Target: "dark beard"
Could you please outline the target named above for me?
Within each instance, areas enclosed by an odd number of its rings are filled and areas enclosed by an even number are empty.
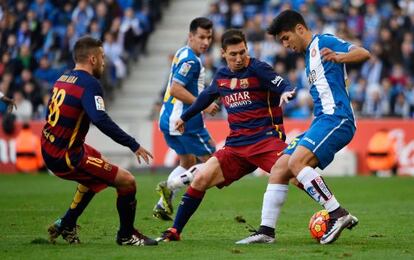
[[[95,78],[100,79],[102,75],[101,71],[98,69],[94,70],[93,69],[92,73]]]

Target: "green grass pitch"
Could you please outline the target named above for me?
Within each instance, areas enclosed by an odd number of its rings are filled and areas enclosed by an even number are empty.
[[[307,229],[308,220],[314,212],[321,208],[307,196],[294,187],[290,188],[288,200],[282,211],[277,231],[277,243],[268,245],[237,245],[233,243],[249,234],[245,224],[237,222],[235,218],[239,216],[256,228],[260,222],[260,214],[263,194],[267,182],[266,178],[247,177],[222,190],[214,188],[208,191],[203,203],[185,228],[180,242],[164,243],[156,247],[121,247],[116,245],[115,236],[118,224],[118,218],[115,207],[116,193],[111,187],[96,196],[79,220],[81,245],[68,245],[60,237],[56,245],[47,243],[47,228],[55,219],[63,214],[70,203],[77,184],[44,174],[35,176],[27,175],[0,176],[0,259],[175,259],[296,259],[300,258],[319,259],[347,258],[356,259],[414,259],[414,178],[379,178],[369,177],[327,178],[328,183],[338,199],[343,205],[359,218],[360,224],[352,231],[345,230],[339,240],[331,245],[319,245],[311,238]],[[172,224],[152,218],[152,208],[157,198],[154,188],[157,182],[165,178],[165,174],[136,173],[136,180],[138,184],[136,226],[149,236],[155,237]]]

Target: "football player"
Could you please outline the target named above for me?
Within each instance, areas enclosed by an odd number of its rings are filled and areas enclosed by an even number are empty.
[[[185,131],[180,132],[175,129],[175,124],[180,117],[195,100],[198,95],[204,88],[204,68],[200,59],[200,55],[206,52],[211,44],[213,32],[213,24],[208,18],[200,17],[191,21],[189,28],[188,40],[187,45],[179,49],[176,53],[173,58],[168,84],[164,96],[163,103],[160,114],[159,125],[168,146],[174,150],[178,155],[179,159],[179,164],[169,175],[167,180],[158,184],[155,190],[159,193],[160,198],[153,210],[154,217],[166,220],[172,220],[171,216],[173,212],[172,200],[176,191],[187,185],[192,181],[194,174],[193,170],[189,171],[190,167],[196,164],[197,158],[202,162],[205,162],[215,150],[215,145],[203,122],[203,115],[199,113],[189,120]],[[218,105],[214,102],[203,110],[213,116],[218,110]]]
[[[241,30],[231,29],[222,34],[222,55],[228,65],[217,71],[210,86],[201,93],[195,102],[177,121],[175,128],[181,132],[185,131],[188,120],[213,103],[216,98],[220,97],[227,111],[230,133],[223,148],[214,153],[212,157],[201,167],[186,192],[183,196],[172,227],[165,231],[157,241],[175,241],[180,240],[180,235],[184,227],[201,202],[208,188],[215,187],[222,188],[250,173],[259,167],[268,172],[286,147],[281,104],[293,96],[294,91],[290,84],[275,72],[271,66],[259,60],[249,57],[246,42],[245,36]]]
[[[268,29],[268,33],[278,38],[285,48],[289,48],[296,52],[305,54],[306,72],[310,85],[310,91],[314,104],[314,119],[309,129],[304,133],[296,137],[289,145],[282,156],[272,168],[268,186],[264,196],[262,212],[262,221],[259,230],[247,238],[236,242],[240,244],[259,243],[272,243],[275,239],[274,231],[280,210],[286,199],[289,179],[295,177],[304,188],[308,195],[326,209],[329,213],[329,220],[327,230],[320,240],[321,245],[334,242],[345,228],[351,229],[358,223],[358,219],[341,206],[323,179],[315,169],[317,167],[323,169],[330,164],[335,154],[351,141],[356,130],[355,118],[346,88],[346,72],[344,64],[363,62],[370,58],[369,52],[362,47],[358,47],[330,34],[313,34],[308,28],[301,14],[292,10],[286,10],[279,14],[272,22]]]
[[[113,122],[106,112],[101,85],[98,80],[104,71],[104,53],[101,41],[88,36],[80,38],[75,44],[74,51],[75,68],[71,71],[62,75],[54,84],[48,106],[48,111],[41,138],[42,154],[47,168],[60,178],[78,182],[78,186],[72,202],[65,215],[48,228],[50,241],[54,243],[57,237],[61,236],[70,243],[80,243],[77,231],[77,220],[92,199],[95,194],[109,186],[115,187],[118,195],[116,205],[119,215],[120,225],[117,235],[116,242],[120,245],[140,246],[145,245],[157,245],[156,241],[147,237],[138,231],[134,226],[136,207],[136,185],[134,176],[127,170],[109,162],[102,154],[84,141],[91,122],[105,134],[118,143],[129,148],[135,155],[140,164],[143,159],[147,164],[152,155],[132,137],[126,133]]]

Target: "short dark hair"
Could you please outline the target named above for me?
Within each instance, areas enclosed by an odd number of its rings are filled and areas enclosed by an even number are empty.
[[[241,30],[237,29],[228,29],[223,33],[221,41],[221,45],[224,50],[226,49],[228,45],[238,44],[239,43],[244,42],[246,45],[246,38],[244,34]]]
[[[84,62],[92,52],[96,51],[96,49],[103,46],[103,44],[101,40],[93,38],[94,37],[88,36],[84,36],[77,40],[74,47],[74,52],[73,57],[75,62]]]
[[[304,20],[303,16],[299,13],[295,11],[291,10],[286,10],[282,12],[275,18],[274,18],[267,30],[267,32],[271,35],[276,36],[282,32],[283,31],[294,31],[295,27],[299,24],[303,25],[306,29],[308,28]]]
[[[189,31],[193,33],[197,31],[197,28],[201,28],[207,30],[208,30],[213,28],[213,24],[211,20],[205,17],[198,17],[194,19],[193,19],[190,24]]]

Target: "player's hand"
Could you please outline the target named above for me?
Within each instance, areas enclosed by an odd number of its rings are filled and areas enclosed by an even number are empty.
[[[279,106],[281,106],[284,102],[285,104],[289,103],[290,100],[294,97],[296,88],[295,87],[292,91],[288,91],[283,93],[282,94],[280,98],[280,101]]]
[[[14,100],[9,98],[5,96],[4,96],[0,99],[7,104],[7,113],[11,113],[13,110],[13,108],[17,109],[17,108],[16,104]]]
[[[184,133],[185,128],[184,126],[185,122],[180,118],[180,120],[179,118],[175,124],[175,130],[178,130],[181,134]]]
[[[217,113],[219,109],[219,105],[214,102],[212,103],[203,111],[211,115],[212,116],[213,116]]]
[[[339,54],[338,54],[332,50],[328,48],[323,48],[320,52],[321,56],[323,61],[327,61],[331,62],[340,63],[340,58]]]
[[[139,163],[140,165],[141,163],[141,157],[148,165],[149,163],[149,159],[154,157],[153,156],[151,153],[141,146],[140,146],[138,150],[135,153],[136,156]]]

